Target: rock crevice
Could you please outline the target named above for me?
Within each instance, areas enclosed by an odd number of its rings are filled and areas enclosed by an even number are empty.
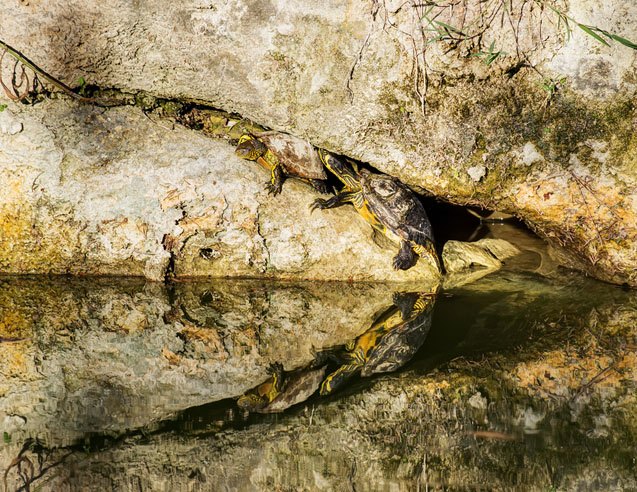
[[[156,0],[133,6],[123,0],[106,5],[76,0],[52,0],[44,11],[31,5],[3,6],[3,37],[64,80],[76,80],[90,69],[91,83],[131,93],[145,93],[168,99],[196,101],[250,118],[270,128],[306,138],[314,145],[364,161],[416,188],[458,204],[473,204],[516,214],[553,245],[563,262],[610,282],[637,285],[637,188],[635,184],[636,51],[616,41],[605,46],[572,23],[573,35],[565,36],[554,11],[537,8],[537,2],[522,2],[509,13],[512,22],[498,23],[481,17],[482,1],[468,0],[462,12],[449,8],[433,20],[420,4],[391,5],[373,0],[361,3],[342,0],[297,3],[238,0],[230,4],[214,1],[204,10],[195,0],[171,4]],[[576,0],[556,8],[579,22],[630,39],[636,28],[637,6],[619,0],[607,1],[603,8],[591,8],[591,0]],[[110,145],[109,134],[78,127],[76,145],[108,168],[98,149]],[[437,21],[461,30],[483,29],[482,36],[463,38]],[[67,121],[47,118],[49,126],[75,125],[72,109]],[[20,139],[19,122],[2,134],[4,139]],[[201,171],[200,164],[184,149],[183,163]],[[81,169],[70,152],[66,164],[79,176]],[[122,156],[121,163],[134,173],[134,166]],[[271,263],[276,269],[277,257],[271,248]],[[128,223],[129,235],[139,226]],[[139,125],[125,135],[132,138]]]

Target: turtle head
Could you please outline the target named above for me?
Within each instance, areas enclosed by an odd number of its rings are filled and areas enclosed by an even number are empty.
[[[243,159],[255,161],[266,153],[268,149],[266,145],[251,134],[245,134],[240,137],[236,148],[235,149],[235,154],[239,157]]]
[[[360,187],[358,174],[350,165],[323,149],[318,149],[318,154],[321,161],[345,186],[351,189],[355,189]]]
[[[361,364],[347,364],[341,366],[335,371],[327,376],[322,383],[320,387],[320,395],[325,396],[330,394],[340,387],[349,379],[361,369]]]
[[[361,187],[372,192],[377,195],[385,199],[395,195],[401,192],[401,187],[396,179],[386,175],[373,173],[366,169],[363,168],[359,171]]]

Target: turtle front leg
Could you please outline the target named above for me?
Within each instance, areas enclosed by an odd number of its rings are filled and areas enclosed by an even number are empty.
[[[339,207],[348,203],[352,203],[356,194],[357,193],[346,192],[342,192],[328,199],[324,199],[318,198],[309,206],[312,213],[317,208],[322,210],[326,209]]]
[[[275,196],[281,192],[283,183],[285,180],[285,176],[282,168],[280,164],[276,164],[271,171],[271,177],[270,182],[265,187],[269,194],[273,194]]]
[[[343,385],[344,383],[361,370],[361,365],[357,363],[343,365],[327,376],[321,384],[319,393],[322,397],[330,394]]]
[[[401,241],[401,245],[400,249],[398,253],[393,259],[393,268],[397,270],[407,270],[415,265],[417,261],[418,257],[416,253],[411,245],[409,241]]]
[[[323,194],[330,194],[332,191],[327,181],[318,179],[309,179],[308,181],[312,187],[320,193]]]
[[[438,270],[442,275],[446,275],[446,270],[443,262],[441,257],[438,253],[433,242],[427,241],[426,245],[416,245],[416,253],[421,257],[426,254],[430,257]]]
[[[268,374],[272,375],[272,381],[273,397],[279,394],[284,388],[285,383],[284,378],[285,374],[284,369],[282,363],[276,362],[271,364],[267,369]]]

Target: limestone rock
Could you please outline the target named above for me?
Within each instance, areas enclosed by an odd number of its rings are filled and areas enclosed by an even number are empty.
[[[11,111],[5,108],[4,110],[0,111],[0,133],[11,135],[14,135],[22,131],[23,127],[21,122],[17,120]]]
[[[294,2],[241,0],[168,2],[151,0],[142,3],[50,0],[45,10],[36,2],[2,3],[3,39],[29,55],[45,69],[69,82],[83,76],[91,83],[135,93],[141,91],[163,97],[193,100],[248,117],[263,125],[308,139],[315,145],[359,159],[412,185],[454,202],[468,203],[515,213],[564,253],[565,261],[607,281],[637,285],[637,184],[634,98],[637,90],[635,51],[614,41],[608,48],[574,26],[572,36],[565,36],[557,14],[532,2],[519,2],[509,13],[511,22],[484,23],[484,1],[470,0],[460,9],[442,9],[436,20],[461,30],[480,30],[481,35],[459,43],[436,41],[435,25],[427,24],[427,7],[416,2],[399,6],[373,0],[356,3],[344,0]],[[624,1],[572,0],[562,12],[580,22],[635,41],[637,5]],[[251,246],[255,270],[263,267],[263,248],[257,238]],[[129,222],[121,241],[126,243],[140,225]],[[136,270],[158,270],[140,258]],[[493,61],[484,63],[492,42]],[[206,242],[197,236],[196,247]],[[248,235],[235,231],[246,242]]]
[[[178,126],[171,128],[150,120],[134,107],[122,107],[105,110],[63,101],[50,101],[16,112],[25,129],[16,135],[0,134],[0,173],[5,191],[0,197],[0,271],[6,273],[49,273],[139,275],[159,281],[169,272],[178,277],[191,276],[235,277],[246,276],[331,280],[422,281],[430,287],[438,283],[438,274],[426,260],[407,271],[393,271],[392,259],[396,252],[382,249],[371,240],[371,228],[351,207],[310,213],[309,206],[318,195],[309,185],[289,179],[279,197],[269,196],[263,187],[269,176],[254,163],[238,159],[226,142],[209,138]]]
[[[449,241],[444,245],[443,255],[447,275],[444,279],[443,285],[445,289],[456,287],[475,281],[488,274],[501,268],[504,261],[521,253],[518,249],[506,240],[486,238],[470,243],[458,241]]]

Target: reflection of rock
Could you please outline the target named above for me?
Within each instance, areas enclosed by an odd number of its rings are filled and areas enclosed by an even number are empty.
[[[291,283],[268,284],[245,281],[202,283],[179,283],[168,293],[163,285],[130,280],[86,280],[2,279],[0,293],[0,327],[16,327],[4,333],[27,338],[23,341],[0,343],[0,423],[5,422],[0,432],[6,432],[15,440],[23,435],[39,436],[48,443],[67,443],[79,438],[85,432],[120,432],[128,428],[137,427],[190,406],[239,395],[267,377],[266,368],[271,362],[284,361],[286,371],[303,366],[313,359],[315,350],[344,343],[367,327],[377,310],[391,302],[391,291],[381,284],[348,284],[314,283],[305,286]]]
[[[91,454],[76,453],[44,476],[38,483],[45,490],[58,490],[68,482],[79,490],[121,489],[134,482],[143,490],[164,489],[222,489],[313,490],[320,488],[339,490],[344,481],[357,490],[465,489],[469,488],[541,490],[633,489],[637,487],[634,471],[634,443],[637,438],[634,349],[637,309],[634,295],[590,282],[556,285],[530,277],[496,275],[438,298],[432,329],[422,352],[408,371],[376,379],[366,389],[314,403],[306,409],[215,433],[214,424],[207,438],[189,438],[183,430],[159,435],[133,436]],[[457,358],[460,354],[479,352],[485,349],[505,348],[505,352],[471,359]],[[452,359],[442,370],[431,372],[430,359],[438,357],[438,363]],[[10,449],[17,453],[14,445],[4,448],[3,462],[7,463]]]
[[[180,323],[187,327],[195,326],[200,330],[214,330],[224,342],[224,346],[245,355],[247,365],[250,357],[264,358],[270,362],[282,362],[287,371],[304,365],[314,357],[315,349],[333,346],[357,335],[367,328],[375,313],[382,307],[391,304],[391,286],[381,284],[289,283],[268,283],[243,280],[229,281],[176,283],[174,296]],[[182,330],[181,337],[185,342],[184,352],[188,354],[197,344],[197,340]]]

